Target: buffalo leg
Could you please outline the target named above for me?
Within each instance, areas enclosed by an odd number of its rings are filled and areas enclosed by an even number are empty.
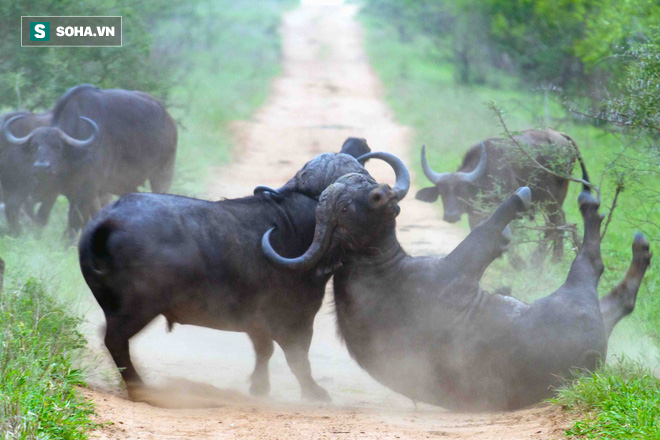
[[[523,187],[499,206],[494,214],[484,223],[474,228],[466,238],[444,259],[444,263],[458,276],[465,275],[479,279],[487,267],[491,264],[493,260],[501,255],[502,247],[503,232],[510,222],[518,217],[520,213],[529,207],[531,203],[531,193],[528,187]]]
[[[39,226],[43,227],[47,225],[51,212],[57,198],[58,194],[50,195],[42,201],[36,215],[35,221]]]
[[[604,267],[602,262],[600,245],[601,243],[600,232],[600,228],[603,218],[598,212],[599,203],[588,191],[583,191],[578,198],[578,201],[584,225],[584,231],[583,244],[578,254],[572,264],[565,284],[574,287],[585,284],[595,289],[602,274]]]
[[[6,215],[10,233],[12,235],[18,235],[21,233],[20,218],[20,213],[21,207],[25,200],[25,198],[20,195],[14,194],[7,196],[5,191],[5,215]]]
[[[149,179],[151,190],[151,192],[156,193],[166,193],[169,189],[171,185],[173,177],[174,171],[174,162],[175,158],[173,157],[162,167],[161,167],[150,176]]]
[[[608,338],[611,333],[615,325],[624,317],[631,313],[634,309],[639,288],[642,280],[651,260],[651,254],[649,251],[649,242],[645,239],[643,235],[638,233],[635,236],[632,247],[633,253],[632,261],[630,266],[623,281],[619,284],[607,295],[600,300],[600,308]]]
[[[135,335],[147,325],[155,316],[143,316],[136,314],[106,315],[106,333],[104,342],[122,376],[127,388],[129,396],[132,400],[139,400],[139,390],[143,388],[144,384],[131,361],[129,341],[131,337]]]
[[[288,338],[277,341],[283,350],[288,364],[291,370],[296,377],[301,387],[303,398],[307,399],[325,401],[332,401],[326,390],[316,383],[311,374],[311,368],[309,360],[309,349],[311,342],[312,332],[310,328],[309,335],[301,336],[299,333],[297,338]]]
[[[566,220],[565,215],[560,206],[554,204],[549,207],[550,211],[548,217],[549,227],[553,229],[546,234],[546,239],[551,239],[552,241],[553,251],[552,258],[554,262],[560,261],[563,256],[564,246],[563,240],[564,236],[563,231],[558,228],[566,225]]]
[[[247,333],[252,342],[255,352],[256,358],[254,371],[251,376],[250,394],[259,396],[268,395],[270,388],[268,365],[269,361],[274,351],[274,345],[272,339],[264,331],[252,331]]]
[[[77,233],[82,227],[84,223],[83,209],[78,202],[76,202],[69,200],[68,222],[66,231],[65,232],[65,237],[72,241]]]

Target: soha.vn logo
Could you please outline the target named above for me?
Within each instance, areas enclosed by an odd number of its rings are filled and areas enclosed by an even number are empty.
[[[50,41],[50,22],[30,22],[30,41]]]

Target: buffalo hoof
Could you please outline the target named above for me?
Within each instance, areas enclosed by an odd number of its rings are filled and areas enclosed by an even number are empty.
[[[267,396],[270,391],[270,384],[268,380],[258,380],[253,378],[249,391],[252,396],[260,397]]]
[[[578,204],[580,208],[591,206],[595,206],[597,210],[598,206],[599,208],[600,202],[588,191],[583,191],[579,194],[578,199]]]
[[[131,401],[138,402],[149,402],[149,391],[143,382],[139,381],[141,382],[127,383],[126,386],[128,396]]]
[[[325,389],[315,383],[314,386],[309,388],[302,391],[302,395],[303,399],[324,402],[333,402],[329,394]]]
[[[531,191],[529,187],[520,187],[515,193],[516,196],[523,202],[524,208],[525,209],[529,209],[531,206]]]
[[[633,264],[644,267],[648,267],[650,263],[652,255],[650,252],[650,245],[649,241],[645,238],[643,234],[638,232],[635,235],[632,248],[633,252]]]

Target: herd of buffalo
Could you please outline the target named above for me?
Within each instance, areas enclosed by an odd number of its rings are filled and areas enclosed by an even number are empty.
[[[209,201],[167,194],[172,181],[177,145],[176,123],[159,102],[145,93],[80,85],[68,90],[48,113],[17,112],[0,116],[0,180],[9,232],[17,236],[26,217],[43,227],[59,194],[69,200],[67,238],[80,236],[79,251],[81,272],[106,317],[105,344],[122,375],[130,397],[138,400],[145,386],[130,359],[129,340],[157,316],[164,315],[169,325],[186,324],[247,333],[257,353],[250,391],[257,396],[270,392],[268,364],[277,341],[306,398],[330,401],[330,396],[313,378],[308,357],[315,316],[321,307],[326,284],[332,275],[338,328],[352,357],[376,380],[409,398],[457,410],[511,410],[542,401],[572,370],[593,369],[606,357],[609,334],[620,319],[632,312],[640,284],[650,261],[649,242],[639,234],[634,237],[632,263],[623,281],[599,301],[597,288],[602,272],[599,202],[585,185],[578,202],[584,225],[584,239],[562,287],[529,305],[505,294],[485,292],[478,284],[486,268],[507,249],[511,234],[508,224],[542,206],[549,224],[547,239],[554,242],[554,257],[562,256],[562,233],[553,232],[566,221],[562,208],[573,166],[578,159],[585,183],[589,177],[576,144],[568,135],[552,130],[528,130],[511,139],[488,139],[470,148],[457,172],[433,171],[422,148],[422,168],[433,186],[418,191],[416,198],[431,203],[441,196],[445,221],[454,222],[467,213],[471,233],[446,257],[412,257],[405,252],[396,238],[396,218],[410,186],[409,172],[401,160],[388,152],[372,152],[365,139],[349,138],[338,153],[325,153],[313,159],[278,189],[260,186],[244,198]],[[393,168],[397,179],[393,187],[376,181],[363,166],[367,160],[382,160]],[[479,207],[482,202],[498,205],[491,216]],[[152,193],[136,192],[148,180]],[[521,148],[532,160],[519,160]]]

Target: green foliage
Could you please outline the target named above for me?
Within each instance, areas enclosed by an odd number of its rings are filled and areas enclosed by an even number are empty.
[[[96,426],[91,419],[94,413],[92,404],[84,400],[77,388],[84,385],[81,371],[72,366],[71,355],[85,347],[85,339],[77,330],[80,319],[73,317],[68,309],[52,298],[41,283],[34,279],[29,279],[20,286],[6,290],[0,296],[0,431],[5,439],[41,439],[46,438],[69,439],[85,439],[89,431]]]
[[[44,109],[52,107],[56,99],[72,86],[82,83],[91,83],[103,88],[120,88],[145,91],[166,101],[171,83],[171,66],[158,63],[152,52],[153,39],[151,27],[155,21],[168,15],[181,1],[136,2],[131,0],[80,1],[70,0],[32,0],[15,2],[11,1],[0,2],[0,41],[4,42],[0,48],[0,108]],[[47,48],[35,47],[21,48],[20,37],[20,19],[21,15],[41,15],[46,16],[69,15],[123,15],[123,47],[102,48],[98,47]]]
[[[566,435],[590,439],[642,439],[646,440],[660,439],[660,380],[645,367],[629,360],[623,359],[613,364],[604,366],[594,373],[580,377],[559,390],[557,396],[552,402],[580,415],[586,412],[586,419],[576,421],[572,427],[567,430]]]
[[[432,40],[443,60],[454,63],[454,77],[459,83],[499,85],[497,70],[517,75],[518,81],[531,87],[548,89],[565,96],[578,107],[586,107],[597,123],[601,119],[612,120],[623,125],[659,128],[653,120],[658,114],[658,47],[660,43],[660,4],[654,0],[450,0],[412,2],[400,0],[368,0],[365,9],[369,15],[381,19],[398,30],[393,37],[404,43],[423,38]]]

